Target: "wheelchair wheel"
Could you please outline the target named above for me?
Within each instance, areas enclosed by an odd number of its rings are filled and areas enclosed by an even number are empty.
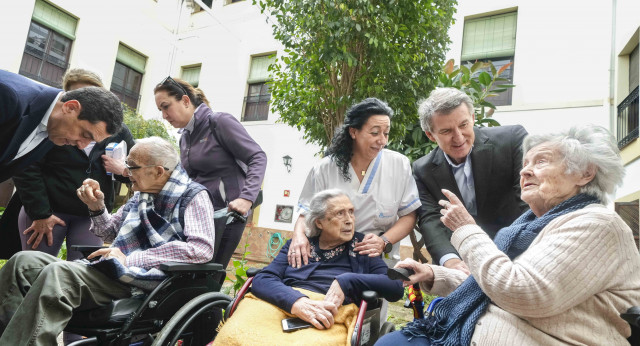
[[[395,331],[395,326],[393,323],[389,322],[384,322],[380,330],[379,337],[383,337],[382,336],[392,332]]]
[[[225,308],[231,300],[231,298],[219,292],[209,292],[196,297],[191,300],[175,313],[158,334],[152,345],[155,346],[166,346],[175,345],[178,340],[182,340],[182,345],[201,345],[205,344],[211,340],[217,326],[212,317],[215,311],[213,310]]]

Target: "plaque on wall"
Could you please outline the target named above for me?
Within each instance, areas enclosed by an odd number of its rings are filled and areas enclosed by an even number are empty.
[[[276,205],[275,220],[276,222],[291,223],[292,223],[293,210],[293,206],[287,205]]]

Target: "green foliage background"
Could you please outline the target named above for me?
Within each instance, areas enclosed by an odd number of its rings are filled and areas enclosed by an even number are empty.
[[[436,84],[449,42],[447,31],[452,23],[456,2],[447,0],[383,0],[254,0],[272,23],[274,37],[284,45],[284,52],[270,68],[272,80],[270,84],[272,93],[271,108],[280,115],[280,121],[303,131],[305,140],[325,148],[333,136],[335,128],[343,123],[344,115],[349,106],[368,97],[377,97],[388,102],[395,112],[390,138],[404,138],[406,131],[413,131],[417,122],[416,104],[419,99],[426,97]]]
[[[124,122],[132,133],[134,139],[147,138],[145,137],[157,136],[165,139],[172,143],[177,149],[178,146],[175,138],[168,131],[163,121],[155,119],[151,119],[147,120],[135,110],[123,103],[124,117]]]

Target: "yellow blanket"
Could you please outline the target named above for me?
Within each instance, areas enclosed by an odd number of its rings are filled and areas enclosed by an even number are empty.
[[[349,345],[352,333],[354,329],[358,311],[358,307],[354,304],[344,305],[338,309],[338,314],[334,317],[335,323],[330,329],[320,330],[313,327],[288,333],[283,333],[281,321],[286,318],[295,317],[271,304],[261,300],[250,293],[241,301],[233,315],[222,327],[212,345],[332,345]],[[306,290],[293,288],[303,293],[313,300],[324,300],[324,295]]]

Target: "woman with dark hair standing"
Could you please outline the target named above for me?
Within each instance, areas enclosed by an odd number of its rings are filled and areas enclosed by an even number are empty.
[[[180,141],[181,162],[191,179],[205,186],[212,194],[214,208],[217,210],[226,207],[243,215],[247,215],[258,197],[266,168],[266,155],[236,118],[230,114],[212,111],[202,90],[193,87],[183,80],[167,77],[155,87],[154,91],[156,103],[164,118],[182,134]],[[241,238],[246,223],[237,222],[229,225],[216,223],[214,262],[219,263],[226,267]]]
[[[416,220],[415,210],[421,205],[408,158],[396,152],[384,149],[387,144],[393,110],[384,102],[375,98],[368,98],[348,109],[343,126],[338,128],[329,148],[325,151],[325,156],[309,173],[298,203],[300,214],[294,227],[294,233],[288,255],[289,264],[295,267],[300,267],[308,263],[310,247],[304,234],[305,215],[309,208],[309,202],[316,193],[325,189],[338,188],[345,192],[352,201],[356,211],[356,221],[355,230],[365,234],[363,241],[358,243],[355,249],[360,254],[368,255],[372,257],[384,255],[391,260],[398,260],[399,241],[403,239],[414,227]]]

